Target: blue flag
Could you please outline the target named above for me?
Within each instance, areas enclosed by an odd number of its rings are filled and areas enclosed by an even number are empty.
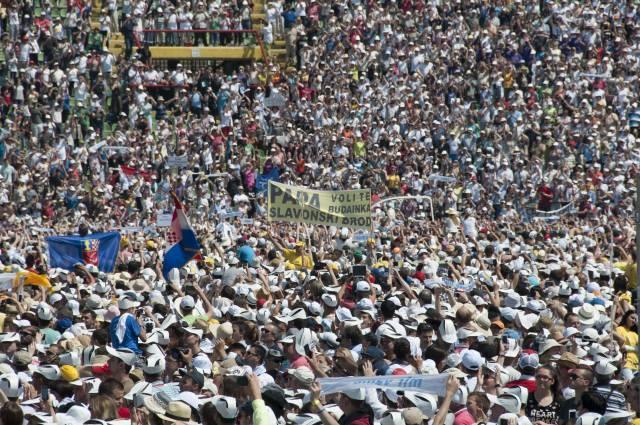
[[[60,268],[73,271],[75,265],[80,264],[87,265],[91,264],[97,266],[100,271],[105,272],[113,272],[114,270],[120,246],[120,235],[117,231],[116,232],[102,233],[90,234],[86,236],[53,236],[45,239],[48,245],[49,259],[49,267],[56,268]]]
[[[279,182],[280,173],[278,167],[274,167],[269,171],[258,175],[256,179],[255,192],[258,193],[266,193],[268,186],[268,182],[271,181]]]

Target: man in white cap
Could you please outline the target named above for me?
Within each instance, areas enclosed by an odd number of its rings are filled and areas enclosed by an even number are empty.
[[[347,389],[340,391],[340,397],[337,404],[343,412],[343,416],[340,420],[340,424],[365,425],[373,425],[374,421],[374,414],[370,405],[365,402],[366,396],[366,391],[362,388],[357,388],[353,389]],[[320,400],[320,387],[317,383],[311,384],[311,400],[312,410],[318,414],[324,424],[333,424],[335,420],[323,405]]]
[[[607,413],[621,412],[626,410],[626,399],[624,395],[613,387],[612,380],[617,368],[607,360],[600,360],[595,366],[594,370],[596,383],[593,387],[593,391],[597,392],[604,397],[607,403]]]
[[[142,352],[138,345],[138,338],[144,342],[146,339],[146,332],[144,324],[140,315],[134,317],[135,310],[141,303],[130,299],[127,295],[118,301],[118,307],[120,315],[112,320],[110,326],[110,332],[112,344],[114,348],[129,348],[137,354],[141,354]]]

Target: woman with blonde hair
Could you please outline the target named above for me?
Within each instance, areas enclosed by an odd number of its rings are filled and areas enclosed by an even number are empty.
[[[110,397],[105,395],[97,395],[90,400],[90,410],[92,414],[92,419],[98,419],[102,420],[109,421],[117,419],[117,413],[116,404],[114,400]]]

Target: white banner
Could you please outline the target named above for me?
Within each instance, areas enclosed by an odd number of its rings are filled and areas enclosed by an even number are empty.
[[[171,226],[171,223],[173,214],[171,213],[158,213],[156,217],[156,225],[159,227],[167,227]]]
[[[444,176],[440,175],[433,174],[428,177],[428,180],[436,182],[450,183],[454,183],[457,181],[455,177]]]
[[[329,394],[349,390],[362,388],[366,389],[371,388],[384,390],[389,389],[396,391],[410,391],[421,393],[433,394],[444,397],[446,384],[449,374],[440,374],[438,375],[405,375],[391,376],[357,377],[322,378],[317,380],[320,386],[323,394]]]

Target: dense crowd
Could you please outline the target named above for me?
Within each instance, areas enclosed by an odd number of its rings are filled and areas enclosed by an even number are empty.
[[[103,3],[15,0],[0,5],[0,267],[0,280],[21,270],[46,276],[52,288],[19,280],[0,294],[0,424],[7,425],[54,423],[61,425],[193,424],[458,425],[637,425],[640,408],[634,206],[639,168],[640,14],[633,1],[382,1],[276,0],[267,3],[260,33],[268,49],[276,38],[284,38],[290,63],[252,62],[233,69],[180,63],[166,70],[151,58],[149,45],[224,45],[256,42],[242,33],[143,32],[149,29],[252,29],[252,2],[109,0]],[[265,192],[268,180],[322,190],[371,189],[373,225],[367,232],[333,226],[269,222]],[[116,230],[122,234],[116,269],[108,274],[87,263],[66,270],[48,266],[46,236],[96,233]],[[163,255],[171,243],[168,226],[158,218],[172,212],[174,196],[182,202],[203,250],[194,260],[162,277]],[[443,389],[420,391],[347,387],[353,377],[383,377],[449,374]],[[123,33],[126,48],[118,58],[108,51],[113,34]],[[326,393],[321,378],[343,377],[344,391]]]

